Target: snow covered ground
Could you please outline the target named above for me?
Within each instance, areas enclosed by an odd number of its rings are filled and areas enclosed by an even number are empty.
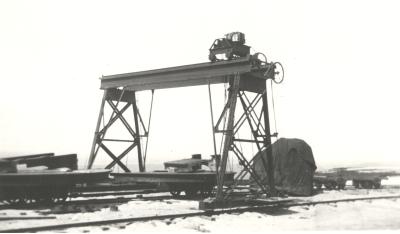
[[[384,200],[360,201],[332,204],[321,204],[313,206],[300,206],[276,210],[266,213],[248,212],[240,214],[224,214],[209,217],[205,216],[180,219],[129,223],[92,227],[73,228],[63,231],[72,232],[97,232],[101,231],[138,232],[164,232],[175,231],[188,233],[211,232],[265,232],[271,230],[375,230],[379,229],[392,230],[400,229],[400,199],[386,199]],[[0,230],[22,227],[38,226],[50,224],[59,224],[73,222],[91,221],[116,218],[122,218],[194,212],[198,210],[198,201],[171,200],[160,201],[132,201],[117,206],[111,205],[94,207],[75,207],[75,212],[64,214],[54,214],[61,207],[56,207],[51,210],[0,210],[0,217],[21,216],[35,216],[48,217],[55,216],[55,219],[37,220],[20,220],[0,221]],[[394,177],[384,181],[383,184],[392,186],[376,190],[359,189],[361,190],[349,189],[342,191],[326,191],[311,197],[295,198],[304,201],[319,201],[348,198],[400,195],[400,188],[392,185],[400,185],[400,177]]]

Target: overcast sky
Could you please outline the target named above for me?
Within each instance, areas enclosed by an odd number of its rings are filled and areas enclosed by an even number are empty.
[[[240,31],[246,34],[246,44],[252,47],[252,51],[265,53],[270,61],[280,61],[285,67],[286,77],[282,84],[274,86],[278,133],[282,137],[294,137],[303,139],[311,145],[318,165],[357,165],[361,163],[383,163],[391,165],[400,165],[398,145],[400,128],[399,93],[400,20],[399,5],[396,1],[199,1],[54,1],[13,1],[0,1],[0,156],[53,152],[58,154],[78,153],[80,164],[86,163],[90,150],[102,95],[99,78],[104,75],[204,62],[208,60],[208,50],[213,40],[233,31]],[[156,91],[148,156],[148,162],[155,163],[187,157],[193,153],[212,154],[212,144],[207,86]],[[217,104],[223,101],[223,87],[213,87]],[[139,103],[144,109],[149,105],[148,92],[139,95]],[[106,162],[108,158],[97,159]]]

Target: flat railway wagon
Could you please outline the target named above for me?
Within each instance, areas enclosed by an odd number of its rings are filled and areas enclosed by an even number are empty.
[[[168,190],[172,195],[176,197],[180,196],[184,191],[185,196],[189,198],[194,197],[200,195],[203,197],[207,197],[211,195],[214,188],[217,182],[216,180],[217,176],[216,172],[201,171],[199,172],[176,172],[158,171],[153,172],[131,173],[110,173],[118,183],[152,183],[161,185],[166,185]],[[234,172],[227,172],[225,175],[225,180],[226,184],[233,183],[234,178]]]
[[[186,197],[190,198],[200,195],[203,197],[207,197],[211,196],[213,190],[217,183],[217,174],[215,170],[211,170],[207,171],[202,169],[203,165],[211,169],[215,169],[217,163],[216,161],[218,157],[214,157],[210,160],[201,159],[201,154],[195,154],[191,156],[193,158],[170,161],[164,163],[165,170],[161,170],[152,172],[130,173],[111,173],[117,184],[118,182],[133,183],[148,183],[157,184],[161,186],[165,185],[171,194],[176,197],[180,196],[183,191]],[[234,172],[226,172],[224,179],[226,185],[232,184],[234,180]]]
[[[45,155],[39,155],[8,158],[2,159],[0,162],[0,202],[8,204],[15,204],[41,202],[63,202],[68,198],[72,190],[78,186],[84,186],[88,184],[108,180],[110,171],[105,169],[93,170],[77,170],[76,165],[77,158],[76,154],[56,156],[53,154],[47,154]],[[25,164],[29,167],[46,167],[37,170],[33,169],[27,169],[19,170],[17,167],[18,164]]]
[[[313,182],[314,188],[318,190],[322,189],[322,186],[329,190],[336,189],[344,189],[346,185],[346,182],[347,180],[341,176],[334,175],[328,174],[316,174],[315,176],[314,174]]]
[[[357,189],[361,188],[368,189],[379,189],[381,186],[381,181],[388,178],[388,176],[395,175],[399,174],[395,172],[358,171],[352,170],[348,170],[345,168],[340,168],[338,169],[334,169],[330,171],[324,172],[319,172],[315,173],[313,180],[314,187],[317,189],[322,189],[322,186],[329,190],[334,189],[345,189],[347,181],[352,181],[352,185]]]
[[[64,201],[68,198],[71,191],[77,186],[82,186],[89,183],[93,183],[105,180],[109,177],[110,170],[101,169],[97,170],[75,170],[71,171],[59,170],[50,170],[34,172],[0,173],[0,202],[11,204],[20,203],[47,202],[60,202]]]

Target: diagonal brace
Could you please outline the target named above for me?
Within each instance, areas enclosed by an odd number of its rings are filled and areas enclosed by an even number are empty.
[[[107,101],[112,108],[115,113],[116,113],[118,117],[127,129],[131,135],[135,138],[136,138],[136,134],[135,132],[129,124],[125,118],[121,113],[120,115],[120,112],[113,102],[109,100]]]
[[[126,156],[137,144],[138,143],[134,143],[130,145],[125,151],[120,154],[117,158],[119,161],[123,159],[122,158]],[[110,163],[110,164],[106,166],[106,169],[109,169],[113,167],[113,166],[118,162],[114,160],[114,161]]]
[[[237,133],[245,121],[245,117],[247,113],[249,113],[253,110],[260,100],[261,100],[262,96],[257,95],[247,107],[247,108],[244,109],[244,113],[242,113],[242,114],[237,122],[234,127],[235,131],[235,135]],[[241,96],[240,94],[239,96]]]
[[[108,128],[112,127],[111,126],[119,117],[121,115],[129,108],[130,104],[128,103],[115,115],[114,115],[103,129],[98,132],[104,135]]]
[[[130,171],[120,160],[120,159],[115,156],[104,144],[100,142],[99,145],[114,161],[115,162],[126,172],[130,172]]]
[[[257,121],[254,119],[260,119],[254,109],[254,108],[250,110],[250,116],[253,121],[257,124]],[[259,125],[259,127],[257,127],[258,130],[261,126],[261,130],[259,130],[261,134],[258,135],[265,135],[262,133],[266,131],[265,130],[263,126],[261,125]],[[243,95],[248,103],[250,103],[250,102],[246,94],[243,91]],[[264,103],[262,107],[262,111],[264,107]],[[263,95],[265,94],[261,95],[261,97],[265,96]]]

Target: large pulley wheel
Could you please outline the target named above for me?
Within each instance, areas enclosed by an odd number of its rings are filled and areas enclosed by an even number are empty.
[[[262,53],[259,52],[255,53],[255,54],[251,56],[252,65],[255,66],[260,67],[265,65],[266,63],[267,65],[267,57]]]
[[[273,83],[279,84],[283,82],[284,78],[284,69],[281,63],[279,62],[275,62],[273,63],[274,71],[274,78],[272,80],[275,82]]]

